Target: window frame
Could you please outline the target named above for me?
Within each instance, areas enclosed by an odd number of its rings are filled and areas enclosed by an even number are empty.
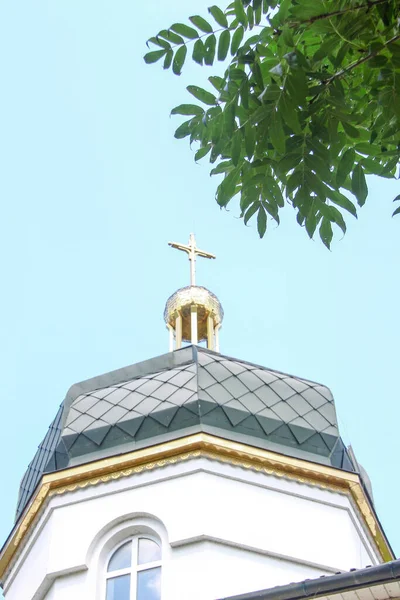
[[[162,579],[163,546],[161,540],[156,536],[146,532],[140,532],[134,535],[130,535],[113,547],[107,555],[105,561],[105,572],[103,578],[104,584],[102,597],[107,600],[107,584],[108,580],[125,575],[130,575],[130,589],[129,600],[137,600],[137,595],[138,573],[160,567],[160,581]],[[160,550],[161,556],[160,560],[148,562],[143,564],[138,564],[139,539],[148,539],[156,543]],[[131,566],[125,568],[112,571],[108,571],[108,566],[111,559],[119,549],[130,542],[131,544]],[[161,591],[160,596],[161,599]]]

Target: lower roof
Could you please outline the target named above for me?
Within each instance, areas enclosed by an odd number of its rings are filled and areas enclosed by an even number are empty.
[[[272,588],[229,597],[219,600],[305,600],[317,598],[324,600],[388,600],[400,598],[400,560],[395,560],[374,567],[370,566],[363,569],[353,569],[349,572],[338,573],[331,576],[323,576]]]

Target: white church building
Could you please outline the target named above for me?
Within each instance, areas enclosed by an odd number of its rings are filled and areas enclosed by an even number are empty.
[[[173,244],[191,258],[191,285],[176,292],[166,303],[165,320],[170,333],[170,352],[71,386],[21,482],[15,525],[0,553],[0,579],[6,600],[223,600],[323,598],[330,600],[383,600],[400,597],[400,570],[374,510],[370,481],[350,450],[342,442],[338,428],[334,400],[328,387],[219,353],[219,332],[224,314],[216,295],[195,284],[195,256],[213,257],[197,249],[192,235],[188,246]]]

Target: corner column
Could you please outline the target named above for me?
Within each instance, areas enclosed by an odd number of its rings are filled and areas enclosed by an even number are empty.
[[[180,349],[182,345],[182,316],[180,312],[179,311],[176,317],[175,331],[176,345],[176,349]]]
[[[171,353],[174,349],[174,332],[173,328],[169,323],[167,326],[169,333],[169,350]]]
[[[198,327],[197,310],[197,306],[192,304],[191,309],[191,343],[194,344],[198,344]]]
[[[218,353],[220,351],[219,342],[219,330],[221,326],[219,323],[215,328],[215,349]]]
[[[214,323],[212,314],[209,314],[207,318],[207,348],[211,350],[214,350]]]

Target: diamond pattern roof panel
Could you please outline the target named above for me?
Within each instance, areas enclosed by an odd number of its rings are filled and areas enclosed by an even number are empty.
[[[232,374],[237,375],[247,370],[245,366],[241,363],[237,361],[229,360],[222,360],[221,362]]]
[[[224,404],[228,402],[235,397],[220,383],[216,383],[211,386],[207,388],[207,392],[210,397],[218,404]]]
[[[300,394],[296,394],[287,400],[287,404],[289,404],[300,416],[304,415],[313,410],[313,408]]]
[[[280,398],[273,389],[264,385],[253,392],[266,406],[271,407],[280,402],[282,402]]]
[[[250,370],[239,373],[237,377],[246,387],[249,391],[253,391],[259,388],[263,385],[263,382],[251,371]]]
[[[326,399],[317,391],[311,387],[303,392],[302,391],[302,395],[313,407],[313,408],[317,409],[321,406],[326,403]]]
[[[244,395],[249,391],[243,383],[236,376],[232,375],[227,379],[222,382],[222,384],[231,394],[235,398],[239,398]]]
[[[273,444],[273,450],[289,454],[298,451],[313,460],[339,465],[347,469],[351,463],[342,444],[338,445],[339,436],[333,399],[329,389],[319,384],[228,357],[199,347],[190,346],[180,350],[83,382],[72,387],[22,480],[17,514],[20,514],[46,468],[53,470],[67,466],[70,459],[85,461],[90,460],[90,453],[117,448],[119,452],[124,452],[124,444],[135,442],[142,445],[158,443],[160,436],[178,437],[184,435],[187,428],[197,426],[199,431],[206,431],[209,426],[222,437],[246,435],[246,444],[253,438],[255,446]]]
[[[61,405],[58,410],[56,415],[38,449],[21,481],[16,512],[16,519],[18,519],[22,513],[42,475],[48,462],[53,455],[55,459],[55,454],[61,435],[62,428],[61,423],[63,412],[63,405]],[[57,468],[57,461],[55,461],[55,468]]]
[[[119,404],[130,392],[131,391],[123,387],[119,387],[121,388],[116,388],[112,390],[110,394],[108,394],[105,398],[108,402],[114,405]]]
[[[295,394],[295,392],[282,378],[271,383],[270,386],[280,397],[282,400],[286,400]]]

